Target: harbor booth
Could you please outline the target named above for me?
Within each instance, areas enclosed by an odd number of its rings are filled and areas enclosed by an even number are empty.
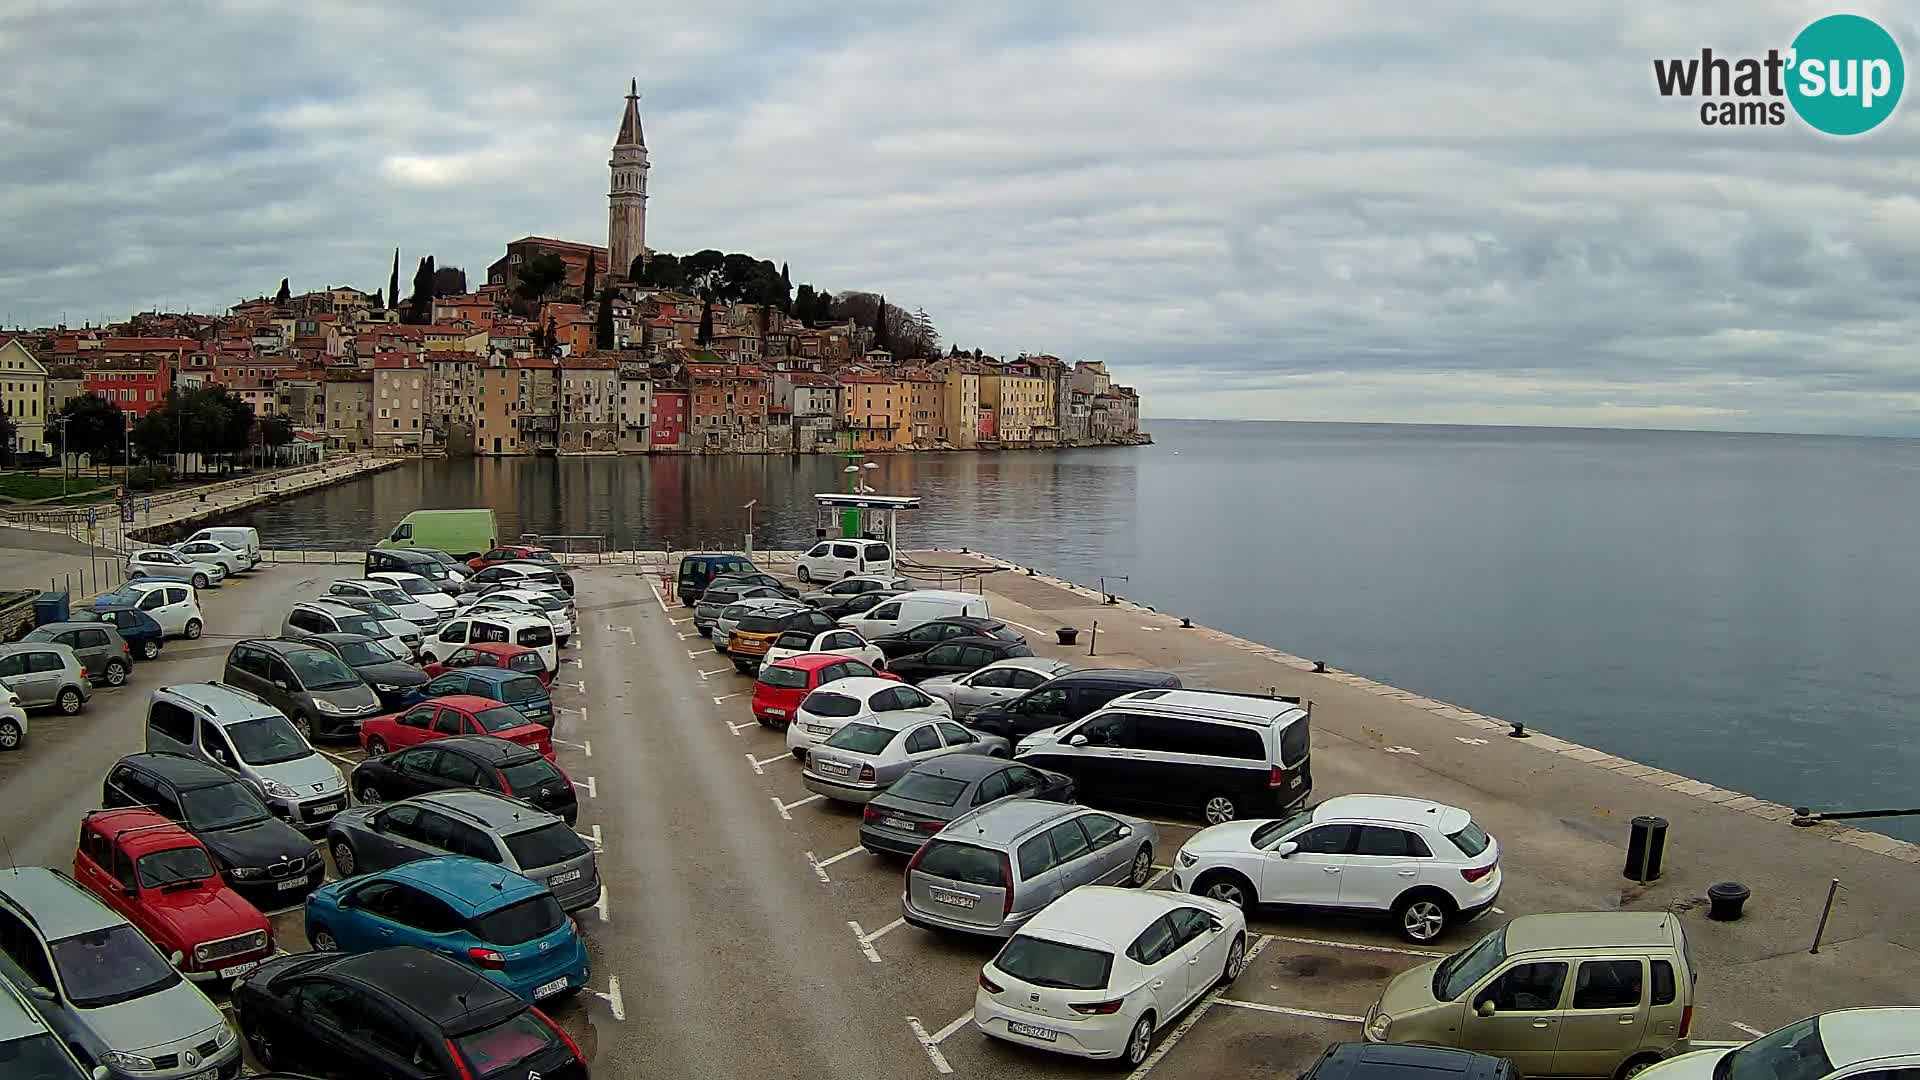
[[[899,550],[897,539],[897,519],[900,512],[918,509],[921,501],[918,496],[891,496],[867,494],[819,493],[815,495],[817,505],[816,539],[824,539],[832,535],[845,539],[868,539],[884,541],[894,552]]]

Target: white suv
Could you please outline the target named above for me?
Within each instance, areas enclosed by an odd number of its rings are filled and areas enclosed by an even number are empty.
[[[1333,798],[1284,819],[1238,821],[1207,828],[1191,837],[1175,857],[1174,887],[1249,908],[1257,904],[1390,912],[1401,935],[1416,944],[1434,941],[1452,925],[1472,920],[1495,904],[1502,882],[1498,842],[1474,824],[1467,811],[1430,801],[1405,797],[1361,794]]]

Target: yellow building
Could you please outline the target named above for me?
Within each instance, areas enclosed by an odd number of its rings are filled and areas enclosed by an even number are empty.
[[[850,435],[851,448],[857,450],[891,450],[909,448],[912,441],[912,395],[909,386],[884,376],[855,374],[841,376],[843,421]]]
[[[14,449],[20,453],[48,453],[46,422],[47,400],[47,370],[18,339],[10,339],[0,347],[0,407],[12,421],[16,431]]]
[[[475,353],[483,354],[487,352],[490,332],[488,328],[460,324],[456,325],[434,325],[426,327],[421,340],[427,351]]]
[[[519,424],[522,394],[521,369],[510,358],[494,357],[478,373],[478,402],[474,441],[475,453],[486,456],[507,456],[527,453],[521,445]]]
[[[980,376],[980,406],[993,409],[995,417],[995,436],[1004,445],[1028,444],[1034,442],[1040,430],[1050,432],[1054,425],[1052,384],[1050,379],[991,370]]]
[[[935,439],[958,449],[974,449],[977,445],[980,420],[980,377],[978,373],[959,363],[951,363],[942,370],[935,366],[942,380],[939,408],[935,422]]]

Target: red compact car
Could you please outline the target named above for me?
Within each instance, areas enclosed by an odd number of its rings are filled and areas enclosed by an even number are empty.
[[[182,827],[143,807],[95,811],[85,815],[72,869],[76,880],[135,926],[164,953],[177,955],[176,964],[188,980],[234,980],[273,954],[272,927],[262,913],[225,883],[205,845]]]
[[[805,695],[818,687],[842,678],[853,677],[876,677],[898,681],[898,677],[885,671],[878,671],[861,659],[833,653],[808,653],[788,657],[760,668],[754,687],[752,701],[753,715],[764,726],[784,731]]]
[[[489,735],[536,749],[549,761],[555,760],[550,728],[527,719],[521,712],[502,702],[480,696],[460,694],[436,698],[415,705],[402,712],[363,720],[360,732],[361,747],[370,755],[376,756],[434,739],[460,735]]]
[[[478,572],[498,563],[511,562],[527,562],[558,563],[550,549],[533,545],[517,544],[509,544],[492,549],[468,561],[471,570]]]
[[[538,650],[502,642],[494,643],[471,643],[463,646],[448,656],[447,660],[432,662],[423,667],[429,677],[441,675],[448,669],[474,667],[490,667],[501,668],[538,677],[543,686],[550,685],[555,673],[546,669]]]

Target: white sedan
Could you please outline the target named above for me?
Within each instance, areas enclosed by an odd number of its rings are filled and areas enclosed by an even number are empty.
[[[986,1035],[1017,1044],[1090,1059],[1121,1061],[1135,1069],[1145,1062],[1157,1032],[1166,1028],[1214,986],[1232,983],[1244,966],[1247,946],[1244,917],[1237,908],[1201,897],[1087,884],[1069,891],[1030,920],[980,972],[973,1022]]]
[[[836,680],[811,692],[802,700],[786,730],[786,745],[796,758],[804,761],[810,751],[849,722],[889,712],[920,710],[950,718],[951,710],[947,704],[897,680],[865,677],[850,677]]]
[[[393,584],[415,601],[432,608],[444,618],[451,615],[457,606],[454,599],[422,575],[399,571],[375,571],[366,576],[372,580],[383,580]]]
[[[198,588],[205,588],[220,582],[227,576],[227,571],[217,563],[189,559],[163,547],[133,552],[127,562],[127,576],[132,579],[143,578],[184,582]]]
[[[247,551],[233,548],[218,541],[210,540],[199,540],[175,545],[170,550],[190,561],[216,563],[231,577],[252,568],[252,558]]]
[[[1020,696],[1072,668],[1069,663],[1044,657],[1022,656],[994,661],[969,673],[939,676],[922,680],[917,685],[925,692],[949,702],[957,718],[964,718],[978,708],[999,704]]]
[[[801,630],[784,633],[771,645],[762,662],[769,665],[794,656],[810,653],[831,653],[859,659],[878,670],[884,670],[884,653],[852,630],[835,629],[822,631]]]
[[[1734,1049],[1717,1048],[1685,1053],[1653,1065],[1638,1074],[1637,1080],[1712,1080],[1716,1077],[1810,1080],[1844,1080],[1850,1078],[1881,1080],[1912,1076],[1920,1067],[1920,1007],[1903,1006],[1848,1009],[1825,1013],[1787,1025]]]

